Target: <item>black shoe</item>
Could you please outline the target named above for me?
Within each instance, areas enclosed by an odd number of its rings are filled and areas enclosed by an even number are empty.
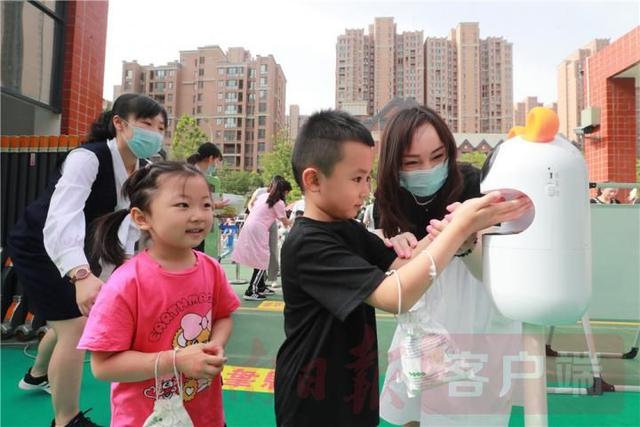
[[[67,423],[65,427],[102,427],[97,424],[91,421],[92,420],[84,415],[89,412],[91,408],[83,412],[80,412],[72,419]],[[51,427],[55,427],[55,419],[51,422]]]
[[[262,294],[244,294],[243,297],[244,300],[253,301],[261,301],[266,299],[266,296]]]
[[[31,376],[31,367],[28,371],[24,376],[19,382],[18,387],[23,390],[41,390],[51,394],[50,386],[48,380],[48,376],[46,375],[38,377]]]

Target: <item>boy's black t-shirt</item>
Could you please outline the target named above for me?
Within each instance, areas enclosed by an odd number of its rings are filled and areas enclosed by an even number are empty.
[[[374,308],[363,302],[384,279],[387,270],[396,257],[395,253],[384,245],[381,239],[366,230],[363,225],[355,221],[321,222],[304,217],[297,219],[282,248],[281,256],[282,282],[285,305],[284,315],[286,339],[278,352],[275,375],[275,404],[277,424],[281,426],[374,426],[379,424],[378,371],[378,351]]]

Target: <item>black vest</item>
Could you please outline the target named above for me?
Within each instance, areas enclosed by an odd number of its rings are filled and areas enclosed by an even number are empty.
[[[106,142],[93,142],[82,145],[83,149],[89,150],[97,156],[99,163],[98,173],[92,187],[84,208],[85,224],[85,239],[84,246],[85,252],[89,259],[90,231],[93,221],[100,216],[113,212],[117,204],[117,195],[115,185],[115,178],[112,155]],[[23,216],[9,235],[9,245],[18,248],[22,251],[36,255],[44,255],[48,257],[44,246],[43,231],[55,187],[61,176],[61,167],[56,172],[52,177],[46,189],[40,194],[38,198],[27,207]],[[92,268],[96,262],[91,262]]]

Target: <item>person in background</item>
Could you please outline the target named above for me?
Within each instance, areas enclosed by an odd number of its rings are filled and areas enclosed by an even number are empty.
[[[633,188],[630,192],[628,198],[629,205],[630,204],[640,204],[640,197],[638,193],[638,188]]]
[[[285,205],[285,198],[291,190],[291,184],[281,177],[274,177],[268,193],[262,194],[256,197],[252,208],[241,230],[232,255],[232,260],[237,263],[249,266],[254,269],[250,283],[244,295],[245,300],[264,300],[267,294],[274,294],[273,290],[266,286],[264,278],[269,262],[270,253],[269,249],[270,233],[269,229],[277,220],[287,226],[291,223],[286,216]]]
[[[605,188],[598,188],[596,196],[589,201],[593,204],[620,204],[620,201],[616,198],[618,193],[618,188],[611,188],[607,187]]]
[[[197,152],[188,158],[187,162],[198,167],[205,175],[210,186],[213,197],[213,209],[222,209],[230,203],[226,200],[222,199],[222,188],[221,181],[217,175],[217,171],[222,163],[222,154],[216,145],[210,142],[207,142],[200,145]],[[205,252],[205,243],[208,242],[206,249],[209,255],[216,257],[218,253],[218,249],[219,231],[217,227],[217,220],[214,212],[214,222],[210,234],[194,249]]]

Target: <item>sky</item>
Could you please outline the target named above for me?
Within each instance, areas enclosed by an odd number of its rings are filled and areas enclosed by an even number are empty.
[[[465,1],[416,1],[412,2],[336,0],[326,1],[289,1],[267,0],[260,1],[140,0],[109,0],[109,10],[105,67],[104,98],[112,100],[114,85],[120,84],[123,60],[147,64],[161,65],[179,59],[179,50],[193,50],[200,46],[217,45],[226,51],[229,47],[245,47],[253,56],[272,54],[283,70],[287,81],[286,92],[287,114],[289,104],[299,104],[301,114],[309,114],[322,108],[333,108],[335,103],[335,46],[337,37],[347,29],[363,28],[367,32],[375,17],[394,16],[398,32],[422,30],[425,37],[446,37],[459,22],[479,22],[480,38],[501,36],[513,44],[514,103],[534,95],[546,105],[557,100],[557,67],[563,59],[595,38],[617,39],[640,23],[640,1]]]

